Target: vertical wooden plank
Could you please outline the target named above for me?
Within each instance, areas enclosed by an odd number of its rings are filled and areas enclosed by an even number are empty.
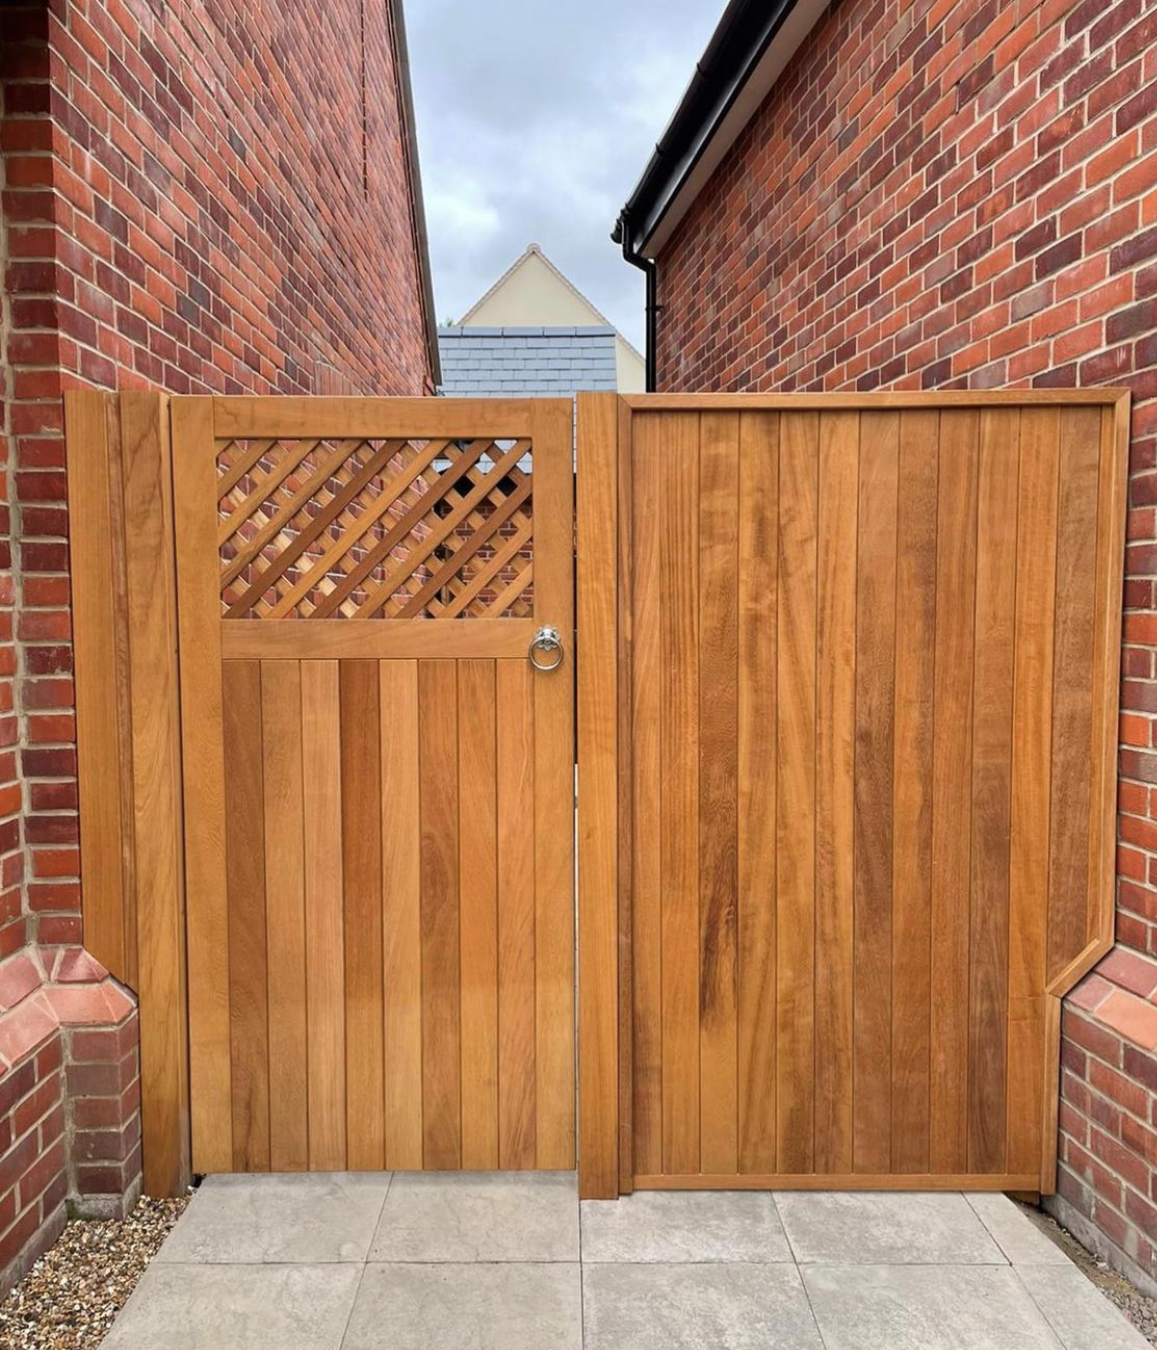
[[[1120,390],[1111,406],[1101,409],[1101,446],[1098,489],[1097,559],[1095,594],[1093,694],[1094,706],[1089,841],[1089,966],[1112,947],[1115,929],[1116,867],[1117,756],[1120,686],[1126,511],[1131,420],[1131,393]]]
[[[304,854],[307,984],[309,1152],[311,1170],[340,1170],[346,1168],[346,1085],[344,1006],[342,823],[340,750],[340,703],[338,661],[304,661],[301,666]]]
[[[300,663],[292,661],[262,662],[261,687],[267,954],[269,1022],[270,1164],[273,1171],[305,1171],[309,1166],[306,964],[301,679]]]
[[[496,695],[493,660],[463,660],[458,662],[459,744],[458,748],[461,807],[459,814],[461,981],[462,1167],[469,1169],[496,1169],[498,1163],[497,864]]]
[[[617,560],[616,594],[617,644],[616,701],[617,848],[618,934],[618,1037],[618,1113],[619,1193],[628,1194],[634,1192],[634,1112],[633,918],[631,880],[633,840],[632,798],[633,790],[632,748],[633,624],[632,503],[634,499],[632,431],[634,412],[624,400],[616,398],[617,462],[617,495],[615,499]],[[576,548],[576,568],[580,555]]]
[[[632,816],[631,891],[632,948],[633,1080],[632,1106],[635,1174],[655,1175],[663,1172],[662,1007],[661,829],[660,806],[664,789],[661,766],[661,577],[659,548],[662,495],[663,415],[638,413],[633,420],[632,448],[633,496],[630,503],[632,522],[632,685],[631,692]]]
[[[1059,431],[1059,410],[1049,407],[1020,410],[1017,560],[1014,673],[1009,904],[1007,1170],[1023,1173],[1035,1170],[1040,1152],[1043,1069],[1044,1000],[1047,932],[1049,807]]]
[[[498,889],[499,1122],[499,1165],[504,1169],[534,1168],[536,1153],[534,839],[526,823],[534,818],[534,691],[529,663],[515,658],[497,661]]]
[[[216,451],[213,434],[213,401],[207,397],[173,401],[171,415],[176,531],[186,889],[196,901],[187,908],[187,948],[192,1166],[200,1172],[229,1171],[233,1166],[228,965],[228,908],[225,866],[225,805],[219,575],[217,540]]]
[[[265,911],[263,774],[261,740],[262,723],[260,662],[234,660],[223,665],[226,808],[226,859],[229,913],[229,963],[233,1134],[233,1172],[263,1171],[269,1169],[268,1021]]]
[[[132,878],[126,870],[126,845],[130,837],[131,785],[121,781],[127,731],[117,690],[124,685],[124,615],[117,601],[124,589],[113,541],[124,526],[119,482],[113,479],[111,462],[118,449],[110,442],[121,435],[115,396],[93,391],[68,391],[64,398],[69,500],[71,593],[73,612],[83,922],[86,949],[119,978],[133,983],[127,932],[133,909]]]
[[[961,1173],[967,1168],[968,987],[974,625],[975,609],[978,412],[970,409],[941,411],[938,497],[933,776],[932,978],[936,999],[932,1026],[931,1165],[934,1172]]]
[[[1091,692],[1093,676],[1100,420],[1099,408],[1064,408],[1060,415],[1060,450],[1056,569],[1056,627],[1054,653],[1052,775],[1050,812],[1048,970],[1050,980],[1077,956],[1088,942],[1089,890],[1088,830],[1092,800],[1089,767],[1093,730]]]
[[[782,414],[779,468],[779,600],[777,608],[777,855],[776,915],[777,1167],[783,1173],[807,1173],[814,1166],[814,1099],[816,647],[819,414],[811,412]]]
[[[536,1158],[539,1169],[571,1169],[575,1162],[575,991],[574,832],[575,828],[574,629],[574,413],[570,400],[540,400],[533,411],[535,622],[555,626],[563,637],[563,661],[556,670],[534,674],[535,756],[535,988]]]
[[[860,415],[855,412],[833,412],[820,415],[817,595],[816,820],[815,1152],[814,1167],[819,1172],[849,1174],[853,1165],[854,816],[856,622],[856,577]]]
[[[699,415],[676,413],[664,418],[660,554],[662,585],[660,671],[662,695],[660,737],[662,788],[660,803],[661,874],[663,1171],[674,1174],[694,1174],[700,1171],[698,773],[699,769],[698,626],[698,567]]]
[[[982,409],[980,416],[976,602],[975,699],[972,765],[972,853],[969,1044],[969,1169],[978,1172],[1004,1172],[1007,1119],[1007,1029],[1009,961],[1009,867],[1018,483],[1019,457],[1019,417],[1015,409]]]
[[[578,643],[579,867],[581,904],[579,913],[580,1195],[584,1198],[616,1198],[619,1192],[618,1082],[618,1033],[619,997],[630,999],[630,988],[619,989],[616,945],[619,895],[617,744],[617,554],[619,530],[618,401],[613,397],[579,394],[576,462]]]
[[[129,679],[132,700],[133,854],[132,878],[137,899],[126,918],[136,918],[136,936],[127,935],[129,969],[140,997],[142,1152],[145,1190],[152,1196],[180,1196],[190,1180],[185,914],[175,578],[175,553],[168,399],[154,394],[135,392],[120,395]],[[117,796],[107,777],[101,791]]]
[[[738,610],[738,754],[737,923],[739,1172],[768,1173],[776,1170],[776,732],[778,517],[780,414],[749,412],[740,418],[737,602]]]
[[[737,1009],[736,1005],[738,744],[737,739],[738,621],[737,613],[739,425],[738,413],[704,413],[701,420],[699,518],[699,708],[700,744],[699,774],[700,1070],[701,1171],[718,1174],[735,1173],[738,1155]]]
[[[853,1161],[856,1172],[884,1173],[891,1164],[891,1094],[894,663],[895,659],[899,413],[873,411],[862,414],[858,538],[855,774],[854,1073],[855,1079]]]
[[[457,681],[454,660],[422,660],[418,665],[419,705],[421,844],[421,914],[423,1159],[427,1169],[455,1169],[461,1167],[461,1099],[459,869],[458,849],[459,815],[457,747]]]
[[[385,1166],[382,917],[381,790],[378,662],[370,660],[341,661],[339,674],[341,757],[342,873],[344,883],[346,1108],[347,1166],[352,1170],[378,1170]]]
[[[421,864],[418,662],[412,659],[379,662],[381,761],[384,1029],[386,1167],[398,1170],[417,1170],[423,1166]]]
[[[900,423],[896,605],[893,773],[894,777],[893,850],[891,1167],[899,1173],[927,1173],[930,1159],[931,976],[932,771],[939,415],[935,410],[903,411]]]

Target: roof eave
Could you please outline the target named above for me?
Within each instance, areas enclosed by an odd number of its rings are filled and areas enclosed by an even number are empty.
[[[789,61],[830,3],[826,0],[731,0],[696,68],[695,74],[621,214],[613,236],[629,258],[654,260],[702,188],[763,101]]]

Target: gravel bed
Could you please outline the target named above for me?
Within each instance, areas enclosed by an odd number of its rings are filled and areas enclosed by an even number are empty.
[[[1097,1288],[1116,1306],[1151,1345],[1157,1346],[1157,1301],[1142,1292],[1125,1277],[1110,1269],[1089,1252],[1074,1236],[1045,1211],[1030,1207],[1023,1207],[1030,1218],[1052,1241],[1058,1245]]]
[[[53,1247],[38,1260],[21,1283],[0,1304],[0,1350],[96,1350],[148,1264],[188,1202],[187,1198],[159,1200],[143,1197],[128,1219],[117,1221],[70,1221]]]

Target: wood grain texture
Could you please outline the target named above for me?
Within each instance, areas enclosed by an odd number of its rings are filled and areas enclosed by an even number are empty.
[[[498,996],[499,1024],[499,1166],[504,1169],[533,1169],[536,1157],[535,1050],[535,898],[534,839],[525,822],[534,817],[535,769],[534,689],[531,668],[525,660],[497,662],[498,718]]]
[[[371,660],[341,662],[339,668],[344,949],[347,1167],[353,1170],[378,1170],[385,1166],[383,1000],[381,788],[378,662]]]
[[[462,1167],[491,1170],[498,1167],[498,1063],[497,760],[495,663],[491,661],[463,661],[458,663],[460,813],[459,818],[459,856],[466,864],[460,869],[461,997]]]
[[[633,431],[633,495],[623,506],[632,515],[632,577],[631,788],[633,842],[631,860],[632,978],[633,1038],[632,1126],[634,1169],[641,1172],[663,1172],[662,1003],[662,866],[660,807],[662,777],[660,736],[661,714],[661,652],[660,513],[662,497],[663,423],[644,414],[637,418]]]
[[[932,769],[936,592],[936,533],[938,478],[939,415],[933,411],[908,411],[901,413],[898,478],[893,773],[892,1065],[891,1167],[898,1172],[927,1173],[930,1165],[930,1040],[932,1019],[930,897],[932,866]]]
[[[884,1172],[891,1166],[892,987],[894,727],[898,480],[900,415],[893,412],[873,412],[862,415],[857,556],[857,610],[855,774],[854,1074],[855,1080],[853,1169],[866,1172]]]
[[[619,928],[618,741],[616,662],[619,658],[617,567],[610,564],[619,548],[618,409],[615,398],[579,395],[579,435],[582,451],[576,465],[578,675],[578,771],[584,799],[579,825],[579,871],[582,902],[579,913],[579,1070],[580,1086],[579,1187],[582,1198],[616,1198],[619,1193],[619,1015],[617,945]]]
[[[1010,811],[1007,1162],[1011,1170],[1030,1171],[1039,1158],[1043,1088],[1044,987],[1046,982],[1050,765],[1052,737],[1052,679],[1055,605],[1059,438],[1059,414],[1055,408],[1020,410],[1017,556],[1011,807]]]
[[[128,843],[132,810],[131,786],[120,765],[131,762],[126,741],[129,731],[116,689],[125,679],[126,652],[123,567],[118,561],[118,536],[123,535],[123,507],[119,488],[120,426],[114,399],[96,391],[70,391],[65,394],[65,422],[71,528],[70,534],[77,726],[82,898],[85,942],[88,950],[117,977],[133,984],[136,975],[130,931],[135,925],[135,897]]]
[[[1015,409],[985,409],[980,418],[976,591],[975,710],[973,726],[969,1034],[969,1171],[1004,1172],[1006,1168],[1009,899],[1009,845],[1011,820],[1012,709],[1013,697],[1019,455],[1019,417]]]
[[[1089,867],[1087,840],[1091,806],[1091,785],[1088,768],[1093,729],[1091,698],[1094,662],[1097,508],[1099,470],[1100,416],[1098,410],[1066,408],[1061,414],[1056,566],[1056,637],[1054,647],[1052,782],[1050,819],[1048,972],[1051,979],[1087,944],[1089,933]]]
[[[967,1169],[967,1093],[972,726],[979,412],[968,409],[940,416],[937,548],[937,601],[934,697],[932,894],[931,899],[932,983],[936,991],[937,1013],[932,1028],[930,1164],[936,1173],[960,1173]]]
[[[381,807],[382,817],[385,1109],[386,1167],[397,1170],[420,1170],[423,1165],[421,858],[418,661],[400,660],[379,663],[381,726]]]
[[[310,1170],[344,1170],[347,1165],[343,899],[339,667],[334,661],[305,661],[301,667],[303,791],[304,887],[307,964],[306,968],[309,1146]]]
[[[272,1171],[306,1171],[309,1167],[308,1087],[308,1051],[304,877],[304,790],[301,733],[301,668],[297,662],[262,662],[261,688],[266,915],[269,1029],[270,1163]]]
[[[117,704],[130,712],[133,827],[128,875],[134,888],[133,903],[126,906],[126,967],[122,976],[138,990],[143,1074],[141,1112],[144,1188],[152,1196],[182,1195],[191,1178],[189,1147],[188,1020],[185,937],[185,888],[181,807],[181,760],[176,636],[175,551],[168,399],[152,393],[132,392],[120,396],[121,481],[124,509],[125,626],[128,636],[129,670]],[[116,798],[116,785],[105,779],[100,791]]]
[[[261,673],[259,662],[234,662],[224,665],[223,678],[225,749],[227,888],[228,896],[228,948],[225,954],[229,969],[234,1172],[268,1171],[270,1167],[270,1108],[269,1093],[267,959],[265,899]]]
[[[817,590],[816,826],[815,1145],[814,1166],[818,1172],[849,1173],[853,1162],[853,1097],[855,680],[857,616],[856,575],[858,524],[860,430],[858,414],[843,411],[820,416]]]
[[[423,1149],[424,1167],[432,1169],[455,1169],[461,1166],[460,930],[459,926],[459,861],[458,722],[456,666],[452,661],[419,661],[418,693],[421,868]]]
[[[190,1100],[193,1169],[201,1172],[228,1171],[233,1167],[228,963],[221,955],[228,950],[228,907],[226,878],[222,682],[216,528],[217,512],[213,401],[205,397],[174,400],[171,412],[176,536],[186,893],[190,900],[187,909],[187,965],[189,1016]]]
[[[776,909],[777,1167],[785,1171],[810,1171],[814,1164],[815,825],[816,645],[819,414],[809,412],[782,416],[779,464],[779,521],[777,633],[777,872]]]
[[[633,416],[621,398],[615,398],[616,466],[616,491],[611,497],[617,525],[617,563],[615,613],[617,627],[616,712],[617,841],[616,858],[618,919],[617,984],[615,994],[618,1028],[617,1046],[619,1194],[632,1194],[634,1173],[633,1098],[634,1009],[632,1000],[622,993],[631,988],[633,969],[633,930],[631,861],[633,852],[633,644],[632,601],[633,585],[633,520],[629,504],[633,501]],[[581,555],[576,546],[576,566]]]
[[[662,1100],[663,1171],[690,1174],[700,1171],[699,972],[699,877],[698,834],[699,714],[698,663],[699,417],[691,415],[671,418],[665,429],[662,462],[659,556],[664,583],[660,616],[660,662],[661,716],[659,732],[662,791],[660,800],[662,999]]]
[[[737,906],[738,711],[737,706],[738,628],[736,581],[738,558],[739,423],[737,413],[708,414],[701,419],[699,513],[699,908],[700,942],[699,959],[701,1171],[733,1173],[738,1167]]]
[[[563,639],[563,661],[556,670],[533,672],[534,750],[534,839],[535,1147],[537,1168],[570,1171],[575,1158],[575,808],[574,532],[563,527],[574,520],[573,413],[568,402],[545,401],[535,406],[532,433],[535,449],[534,508],[544,521],[555,524],[536,536],[534,564],[535,623],[557,627]],[[612,545],[607,565],[614,565]]]
[[[741,416],[739,453],[738,554],[736,585],[738,617],[737,724],[738,756],[737,888],[738,1171],[747,1172],[774,1171],[776,1163],[776,737],[778,510],[780,415],[747,412]]]

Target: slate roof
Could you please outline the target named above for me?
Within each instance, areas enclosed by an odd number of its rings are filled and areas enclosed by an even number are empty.
[[[610,326],[550,327],[440,327],[438,333],[442,372],[441,395],[478,397],[569,396],[578,391],[616,391],[616,331]]]

